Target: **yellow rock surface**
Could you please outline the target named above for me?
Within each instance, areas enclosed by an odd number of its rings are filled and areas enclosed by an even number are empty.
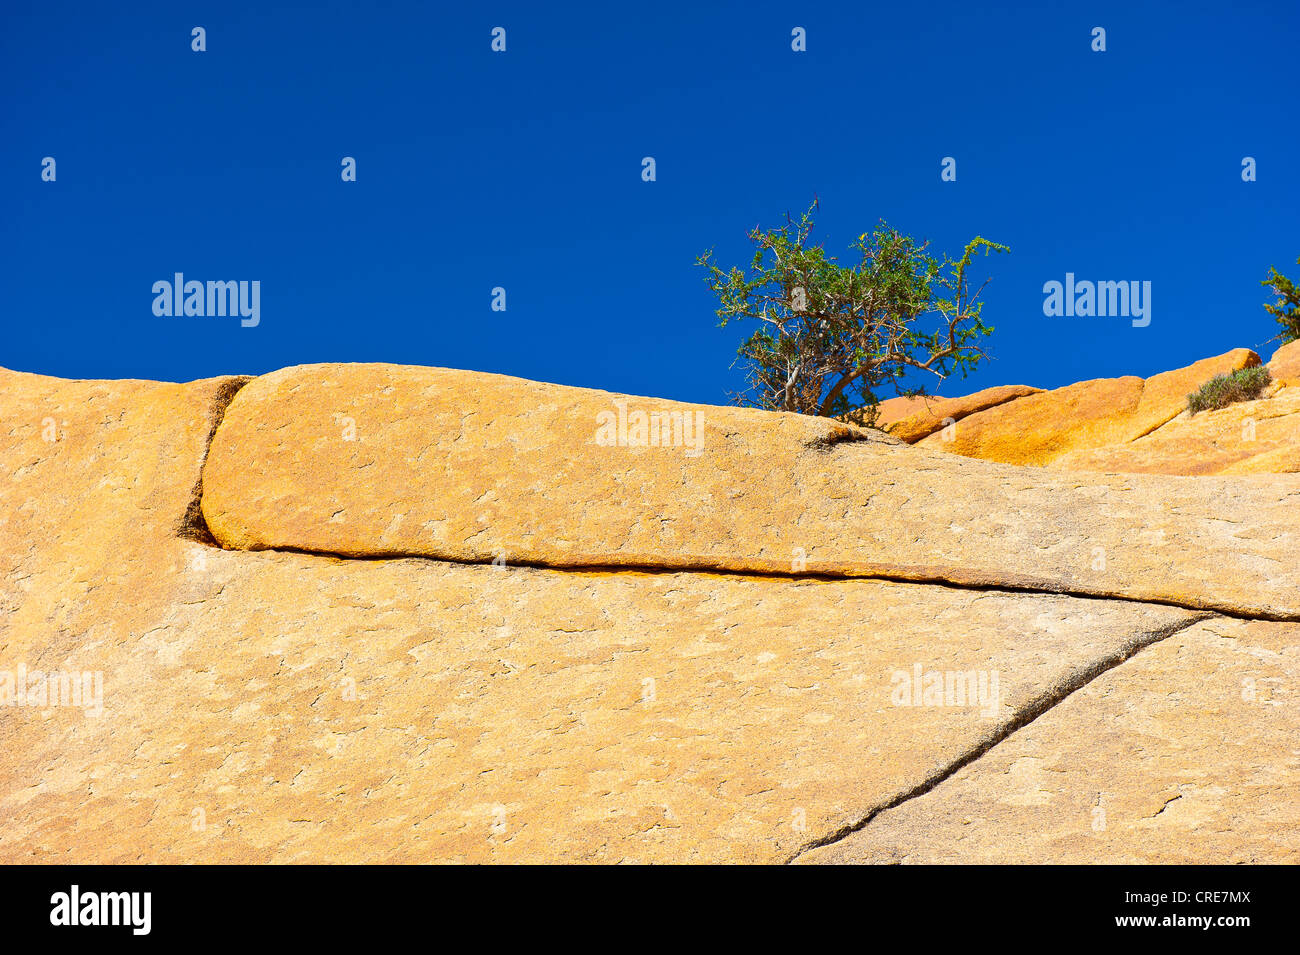
[[[330,365],[289,368],[254,380],[236,395],[216,433],[203,475],[202,511],[216,540],[233,549],[286,549],[359,557],[414,555],[465,562],[497,560],[557,567],[612,566],[865,576],[1003,586],[1148,600],[1243,613],[1300,617],[1300,562],[1276,561],[1300,551],[1300,530],[1293,517],[1300,476],[1263,484],[1250,480],[1087,476],[1005,466],[907,447],[834,422],[800,416],[704,406],[680,406],[703,420],[699,455],[674,447],[599,446],[594,439],[598,413],[620,401],[630,408],[658,407],[653,401],[472,373],[396,366]]]
[[[951,430],[929,436],[919,443],[922,447],[999,462],[1026,465],[1047,465],[1065,454],[1133,441],[1171,420],[1185,409],[1187,395],[1213,376],[1260,363],[1258,355],[1247,349],[1236,349],[1226,354],[1201,360],[1188,367],[1155,375],[1148,379],[1128,377],[1087,381],[1017,399],[966,417]]]
[[[1269,371],[1274,379],[1288,384],[1292,386],[1300,386],[1300,339],[1282,346],[1274,352],[1268,364]]]
[[[1300,477],[1181,478],[1054,473],[936,454],[813,419],[705,407],[701,448],[600,446],[594,418],[615,396],[469,373],[373,366],[320,366],[186,384],[62,380],[0,371],[0,862],[805,862],[889,805],[910,806],[921,788],[947,785],[1070,704],[1088,705],[1078,724],[1110,732],[1109,753],[1138,753],[1169,779],[1194,781],[1227,760],[1244,786],[1195,790],[1197,813],[1212,821],[1256,812],[1262,825],[1288,823],[1296,810],[1290,710],[1246,726],[1220,693],[1253,654],[1261,688],[1293,675],[1296,625],[1241,623],[1201,609],[1300,619],[1294,520]],[[95,705],[14,696],[18,673],[98,677]],[[1242,827],[1209,845],[1280,862],[1293,858],[1295,842]],[[1091,858],[1117,862],[1156,853],[1148,829],[1120,825]],[[1068,762],[1083,740],[1042,726]],[[988,691],[972,699],[952,697],[967,673]],[[1152,798],[1142,767],[1124,806]],[[1057,843],[1043,838],[1025,856],[1052,862]],[[1213,623],[1229,650],[1192,638]],[[627,398],[628,409],[673,410],[671,403]],[[1196,853],[1187,840],[1165,847],[1170,859]],[[1149,737],[1146,720],[1163,711],[1171,721]],[[291,551],[321,547],[367,560]],[[914,582],[836,576],[880,573]],[[228,548],[208,536],[207,512]]]
[[[808,841],[941,771],[1040,696],[1194,618],[1179,608],[859,580],[779,579],[696,573],[586,573],[413,559],[349,561],[305,554],[228,551],[185,537],[207,435],[231,381],[170,385],[127,382],[68,382],[0,372],[4,387],[0,461],[4,546],[0,551],[0,669],[101,675],[101,706],[0,706],[0,862],[783,861]],[[898,705],[893,674],[931,670],[997,674],[999,692],[979,705]],[[46,417],[60,424],[50,441],[41,436]]]
[[[1096,679],[927,793],[881,813],[854,834],[800,856],[800,863],[1036,863],[1205,864],[1300,863],[1300,753],[1294,744],[1300,733],[1300,626],[1216,619],[1183,630]]]
[[[900,396],[881,402],[877,426],[908,443],[913,443],[944,428],[949,421],[958,421],[973,413],[1031,394],[1038,393],[1041,389],[1020,385],[1009,385],[986,389],[966,396],[951,398],[929,396],[915,397]]]
[[[1150,434],[1129,443],[1067,454],[1056,459],[1051,466],[1056,469],[1188,475],[1300,472],[1300,388],[1287,388],[1268,398],[1234,404],[1221,409],[1190,415],[1184,414]]]

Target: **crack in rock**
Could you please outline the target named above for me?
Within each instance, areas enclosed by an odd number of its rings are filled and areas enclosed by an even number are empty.
[[[860,818],[801,846],[784,863],[791,864],[810,851],[832,845],[864,829],[880,814],[929,792],[967,766],[979,759],[1000,743],[1053,708],[1075,692],[1105,673],[1125,662],[1142,650],[1215,616],[1215,614],[1199,614],[1188,620],[1149,632],[1133,640],[1127,645],[1079,670],[1067,675],[1059,685],[1050,688],[1032,700],[1000,726],[955,760],[936,771],[916,786],[871,809]]]

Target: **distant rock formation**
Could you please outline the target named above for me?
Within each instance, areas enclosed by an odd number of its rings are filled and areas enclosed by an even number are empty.
[[[1019,385],[993,387],[964,397],[948,398],[930,396],[898,397],[881,402],[877,426],[908,443],[914,443],[974,413],[994,407],[1023,396],[1038,393],[1041,389]]]
[[[1271,374],[1274,380],[1284,387],[1300,387],[1300,339],[1284,345],[1274,353],[1268,365]]]
[[[1300,346],[1300,341],[1279,348],[1267,366],[1274,380],[1262,398],[1191,416],[1187,411],[1187,395],[1214,376],[1261,364],[1258,354],[1240,349],[1144,380],[1134,377],[1086,381],[1047,392],[1020,386],[990,389],[962,398],[898,399],[882,402],[881,427],[902,440],[936,450],[1007,463],[1043,466],[1058,470],[1190,475],[1300,472]]]
[[[443,369],[370,364],[297,366],[259,377],[189,382],[71,381],[0,370],[0,819],[0,862],[1300,862],[1300,715],[1295,690],[1300,671],[1300,475],[1231,472],[1294,469],[1285,418],[1300,409],[1294,385],[1260,400],[1252,455],[1226,449],[1250,408],[1181,416],[1186,393],[1214,374],[1259,362],[1241,349],[1162,376],[1085,383],[1045,393],[1021,386],[882,409],[894,436],[804,416],[671,402]],[[1095,473],[1122,451],[1131,471],[1158,459],[1202,477]],[[99,700],[61,698],[82,674],[101,676]]]

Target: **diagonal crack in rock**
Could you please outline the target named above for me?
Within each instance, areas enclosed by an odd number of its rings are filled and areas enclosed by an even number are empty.
[[[979,759],[1000,743],[1044,714],[1099,676],[1127,661],[1140,651],[1214,616],[1210,614],[1201,614],[1190,619],[1137,635],[1122,647],[1082,668],[1074,670],[1056,685],[1049,687],[1028,702],[974,745],[916,785],[873,807],[857,819],[802,845],[784,863],[791,864],[810,851],[834,844],[865,828],[882,813],[929,792],[962,769]]]

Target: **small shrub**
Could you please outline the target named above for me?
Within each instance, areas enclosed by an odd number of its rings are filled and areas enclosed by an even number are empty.
[[[765,409],[839,418],[860,410],[865,421],[874,420],[878,394],[886,387],[903,395],[902,386],[926,371],[942,381],[955,371],[965,376],[986,357],[980,342],[994,330],[982,321],[984,283],[975,277],[977,255],[1008,251],[1006,247],[976,235],[956,260],[945,254],[941,260],[928,253],[928,244],[881,223],[874,231],[861,234],[849,248],[858,262],[841,265],[812,239],[817,199],[799,219],[787,215],[785,226],[764,230],[756,226],[747,234],[755,249],[747,270],[720,267],[710,250],[696,259],[721,306],[715,310],[720,326],[746,318],[757,326],[736,353],[747,377],[747,390],[732,396],[737,403]]]
[[[1219,375],[1206,382],[1194,393],[1188,395],[1188,410],[1193,414],[1202,411],[1219,409],[1234,403],[1257,399],[1271,381],[1271,376],[1267,368],[1261,365],[1237,370],[1225,375]]]

